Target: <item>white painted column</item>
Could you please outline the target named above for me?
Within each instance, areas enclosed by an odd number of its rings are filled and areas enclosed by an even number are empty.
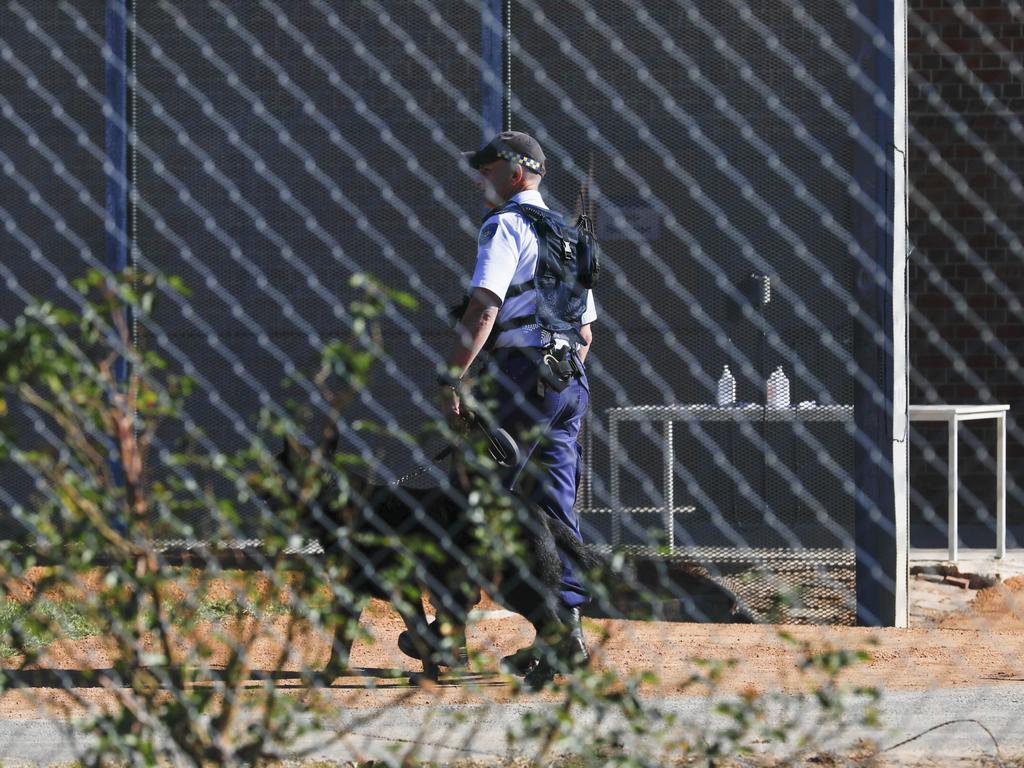
[[[908,134],[907,43],[907,0],[893,0],[893,26],[894,96],[893,102],[894,178],[892,219],[893,250],[892,297],[893,319],[892,339],[893,345],[893,430],[892,459],[896,546],[895,583],[895,627],[906,627],[909,623],[909,515],[908,392],[909,386],[907,268],[908,254],[907,229],[908,196],[907,175]]]
[[[621,545],[621,523],[620,476],[619,455],[620,449],[618,436],[619,432],[619,420],[614,412],[609,417],[610,482],[612,527],[612,546],[616,549]]]
[[[958,472],[958,419],[955,413],[950,415],[948,422],[948,470],[947,474],[948,538],[948,560],[955,563],[958,558],[958,500],[957,496],[959,483]]]
[[[997,538],[996,551],[996,558],[1005,558],[1006,545],[1005,541],[1006,529],[1006,414],[1001,413],[997,418],[997,439],[996,462],[997,479],[996,494],[996,534]]]
[[[667,537],[667,545],[670,551],[674,548],[674,522],[673,518],[674,504],[674,455],[673,422],[669,416],[664,422],[664,449],[663,453],[664,459],[663,473],[664,491],[664,519]]]

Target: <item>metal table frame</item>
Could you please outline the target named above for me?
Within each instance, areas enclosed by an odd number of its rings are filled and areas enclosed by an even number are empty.
[[[952,563],[958,560],[958,491],[959,486],[958,445],[958,424],[964,421],[995,419],[997,423],[996,474],[996,558],[1003,558],[1005,554],[1006,502],[1006,414],[1011,406],[1001,404],[993,405],[909,405],[909,421],[943,421],[947,423],[948,439],[947,495],[948,521],[948,558]]]
[[[717,406],[706,404],[679,404],[675,405],[652,405],[611,408],[607,410],[609,422],[610,482],[612,512],[612,546],[617,549],[621,544],[621,495],[619,425],[623,421],[642,422],[661,422],[663,426],[663,486],[664,490],[663,519],[666,529],[668,547],[671,552],[675,547],[673,513],[675,508],[674,491],[674,468],[675,460],[673,423],[677,421],[687,422],[702,421],[747,421],[754,422],[765,420],[772,422],[799,421],[853,421],[854,409],[852,405],[823,405],[770,408],[755,404],[731,406]]]

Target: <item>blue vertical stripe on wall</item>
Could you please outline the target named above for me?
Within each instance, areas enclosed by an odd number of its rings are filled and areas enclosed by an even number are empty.
[[[504,39],[502,0],[483,0],[481,18],[481,57],[483,64],[481,75],[481,93],[482,143],[486,142],[503,129],[504,107],[503,45]]]
[[[105,61],[105,98],[108,109],[105,122],[105,198],[106,208],[105,264],[113,272],[123,271],[129,266],[128,217],[127,115],[126,111],[127,97],[127,29],[128,11],[125,0],[105,0],[105,40],[111,54]],[[127,359],[121,355],[115,365],[115,378],[121,382],[126,382],[130,374]],[[112,446],[111,469],[118,483],[123,482],[123,473],[116,448]],[[130,327],[130,310],[126,308],[125,315]],[[121,530],[125,527],[122,521],[113,521]]]
[[[128,190],[126,184],[127,168],[126,105],[127,101],[126,58],[127,26],[126,0],[106,0],[105,20],[106,42],[113,56],[105,62],[105,88],[106,100],[109,110],[105,124],[105,152],[108,165],[106,175],[106,264],[113,271],[124,270],[128,265],[128,247],[124,235],[127,231]]]

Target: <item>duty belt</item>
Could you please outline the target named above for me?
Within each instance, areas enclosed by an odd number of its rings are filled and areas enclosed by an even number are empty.
[[[500,348],[494,352],[505,351],[510,354],[517,354],[527,357],[535,362],[538,367],[538,390],[541,395],[545,385],[558,392],[563,391],[569,384],[572,378],[582,377],[583,369],[577,361],[577,356],[567,345],[559,348],[542,348],[526,347]]]

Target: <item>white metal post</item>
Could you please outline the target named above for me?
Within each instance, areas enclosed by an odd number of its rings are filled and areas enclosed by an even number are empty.
[[[997,417],[997,446],[996,465],[997,475],[996,498],[996,524],[997,534],[996,557],[1001,558],[1005,557],[1006,505],[1006,424],[1005,411]]]
[[[958,558],[958,501],[957,497],[958,487],[958,419],[954,412],[948,420],[948,514],[948,557],[950,562],[956,562]]]
[[[610,481],[612,528],[612,546],[617,549],[621,543],[621,516],[619,452],[619,421],[617,414],[613,412],[609,416]]]
[[[667,545],[670,552],[674,547],[674,523],[673,519],[674,501],[674,457],[673,424],[670,416],[664,420],[664,465],[663,469],[664,491],[664,501],[665,507],[664,518],[667,536]]]

